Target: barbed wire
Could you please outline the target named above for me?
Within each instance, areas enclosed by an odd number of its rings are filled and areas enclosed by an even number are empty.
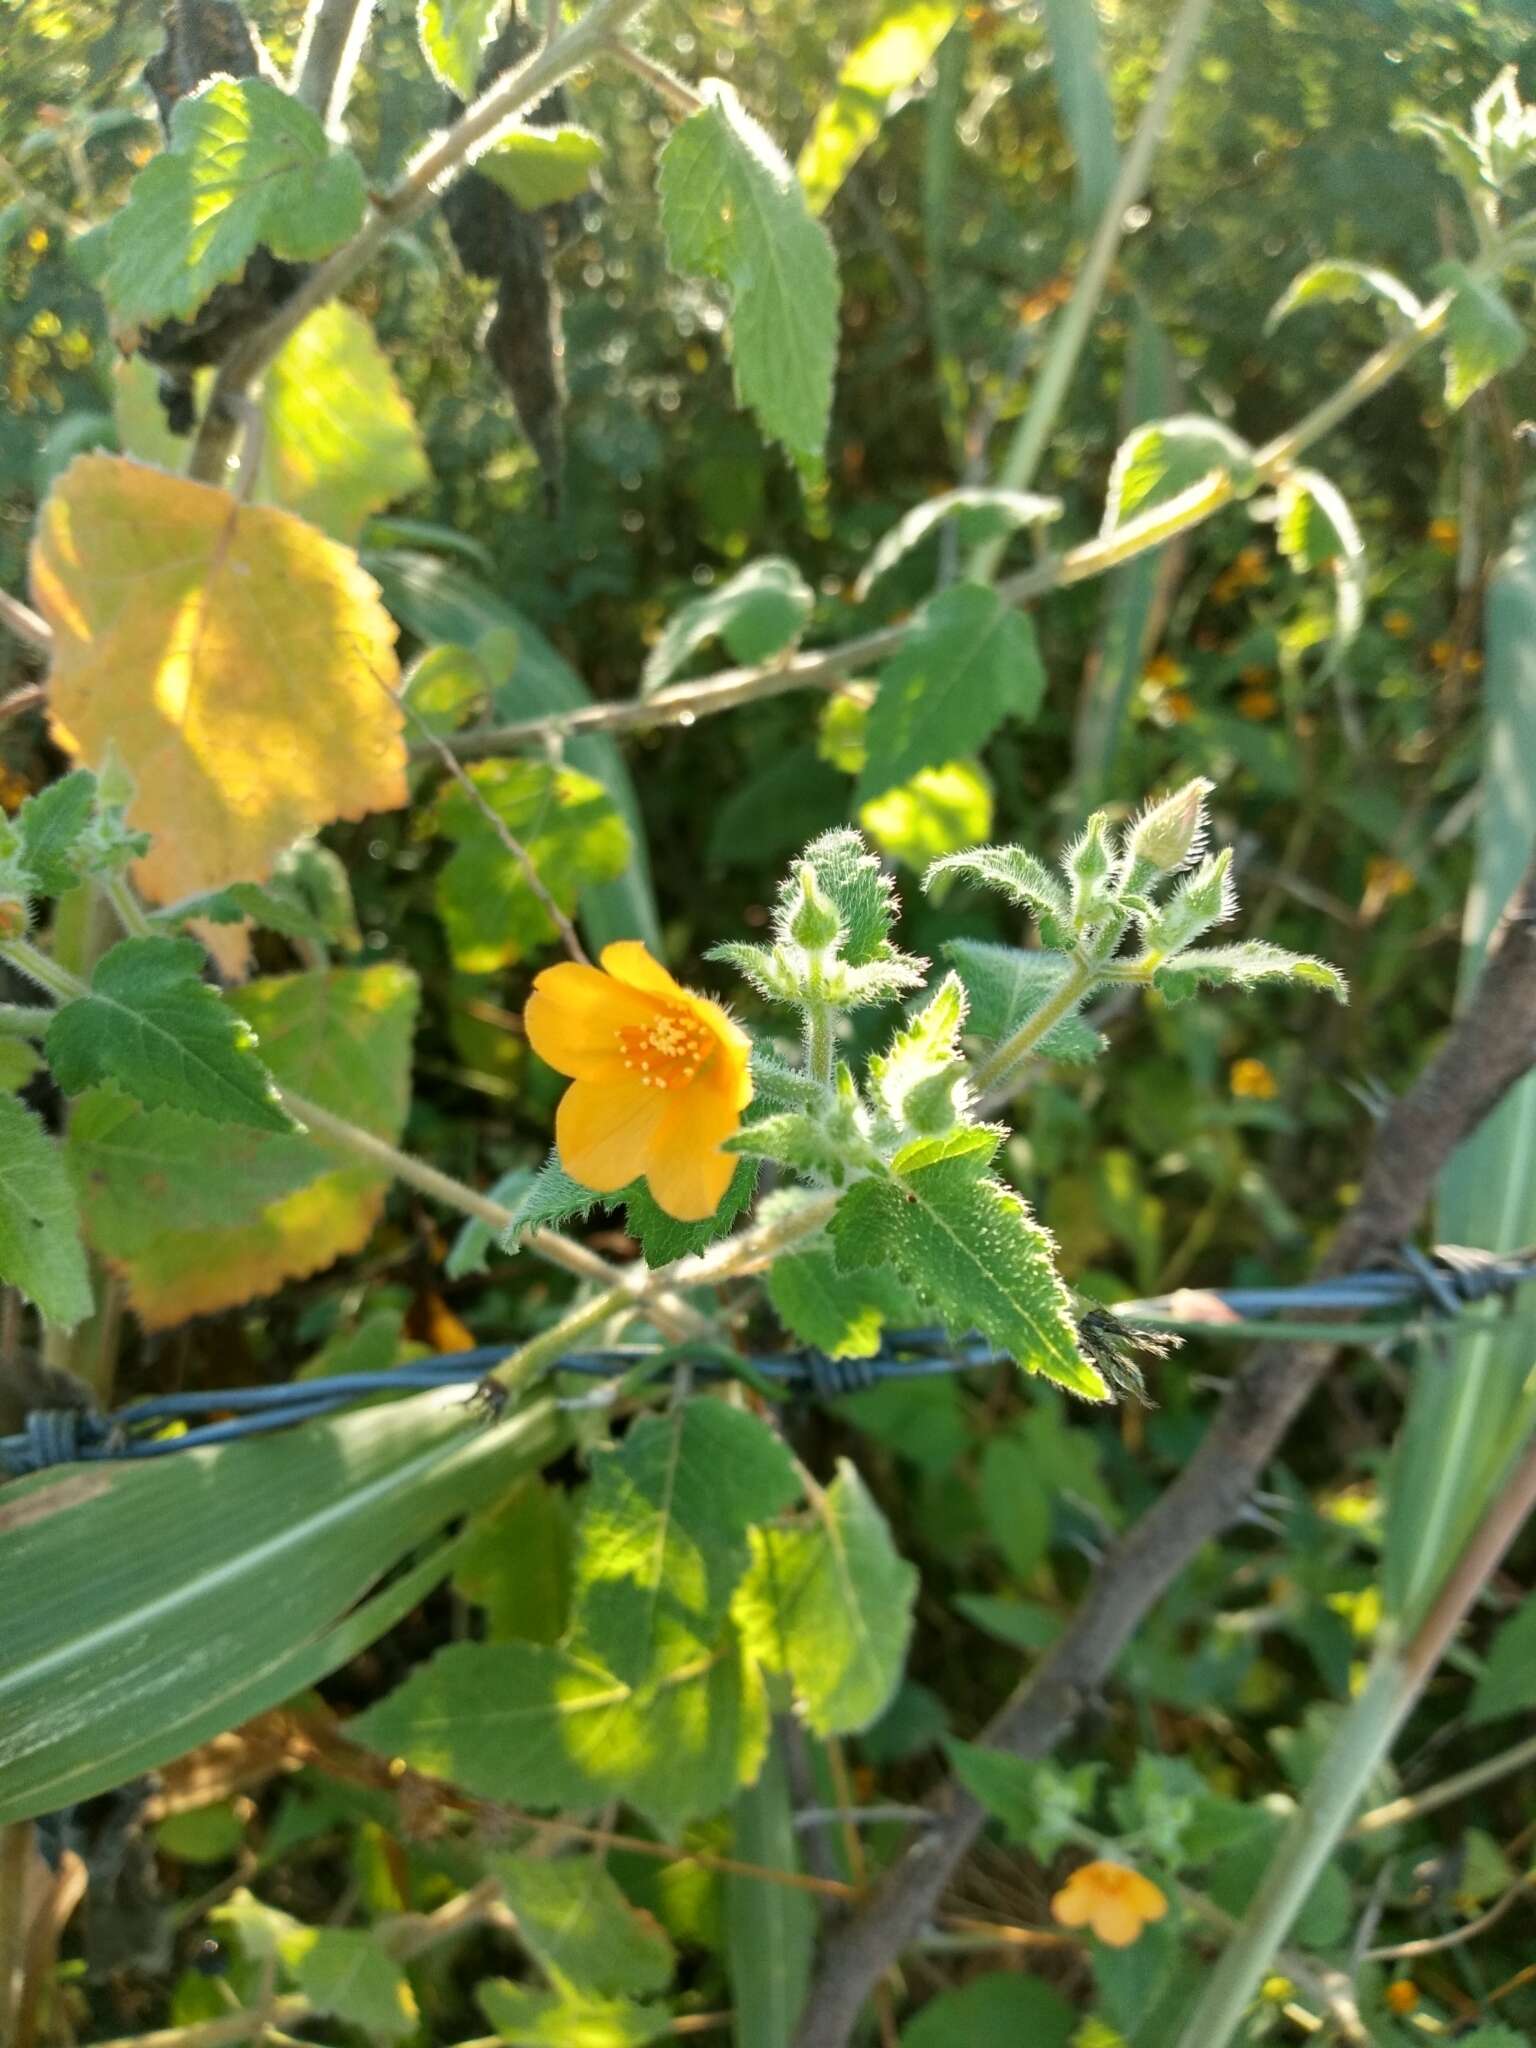
[[[1140,1348],[1158,1354],[1185,1336],[1253,1342],[1295,1332],[1380,1347],[1432,1329],[1467,1336],[1488,1325],[1469,1313],[1484,1303],[1507,1300],[1536,1274],[1536,1247],[1506,1255],[1447,1245],[1426,1253],[1404,1246],[1395,1265],[1291,1286],[1192,1290],[1118,1303],[1108,1310],[1086,1307],[1081,1322],[1096,1358],[1133,1386],[1139,1377],[1129,1354]],[[387,1369],[252,1387],[185,1391],[146,1398],[105,1414],[88,1405],[40,1407],[27,1414],[22,1431],[0,1438],[0,1476],[18,1477],[60,1464],[151,1458],[248,1439],[354,1406],[360,1401],[461,1385],[470,1389],[469,1406],[495,1406],[496,1388],[485,1376],[518,1348],[506,1342],[418,1358]],[[1013,1361],[977,1335],[957,1341],[938,1328],[888,1329],[880,1352],[866,1358],[832,1358],[811,1348],[751,1356],[694,1345],[621,1345],[570,1352],[554,1363],[550,1374],[613,1381],[596,1395],[568,1397],[565,1405],[586,1407],[611,1400],[617,1383],[651,1364],[658,1373],[685,1362],[697,1378],[739,1378],[773,1395],[835,1400],[891,1383],[992,1369]],[[1361,1317],[1332,1327],[1317,1317]]]

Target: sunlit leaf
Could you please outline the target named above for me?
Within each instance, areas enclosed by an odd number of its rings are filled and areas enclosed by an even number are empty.
[[[239,1302],[325,1266],[366,1241],[383,1202],[389,1179],[370,1167],[353,1164],[307,1135],[267,1133],[214,1123],[176,1108],[145,1109],[109,1089],[82,1096],[69,1122],[68,1155],[92,1244],[122,1273],[140,1320],[157,1327]],[[386,1140],[397,1140],[405,1116],[416,984],[399,966],[380,965],[369,969],[324,971],[258,981],[226,998],[257,1032],[264,1062],[281,1084]]]
[[[760,1528],[752,1532],[753,1567],[736,1598],[734,1610],[748,1650],[766,1668],[789,1676],[810,1729],[821,1737],[860,1731],[881,1714],[899,1683],[911,1630],[918,1575],[896,1552],[887,1523],[850,1461],[843,1459],[832,1485],[813,1499],[810,1515],[794,1526]]]
[[[56,734],[68,749],[98,767],[111,743],[137,785],[128,822],[155,835],[139,872],[147,894],[173,900],[236,880],[261,880],[287,845],[322,824],[400,805],[406,796],[393,627],[352,553],[285,512],[239,506],[227,493],[110,456],[92,455],[73,463],[44,506],[32,557],[33,592],[55,635],[50,701]]]
[[[812,212],[823,213],[853,165],[876,135],[895,97],[913,86],[961,11],[954,0],[896,0],[886,6],[874,30],[846,57],[831,96],[821,106],[795,166]]]
[[[205,954],[196,941],[154,937],[125,939],[105,955],[92,973],[90,993],[65,1005],[56,1015],[45,1043],[59,1085],[71,1094],[111,1081],[148,1108],[170,1106],[223,1123],[237,1123],[268,1131],[291,1131],[294,1123],[277,1102],[271,1079],[256,1054],[254,1034],[232,1006],[202,978]]]
[[[494,146],[476,159],[475,169],[507,192],[524,211],[533,211],[572,200],[590,188],[592,172],[602,159],[602,144],[588,130],[569,124],[548,128],[515,128],[501,135]]]
[[[750,564],[716,588],[680,607],[672,616],[646,661],[641,680],[644,693],[659,689],[673,678],[694,650],[710,638],[720,637],[735,660],[758,663],[792,645],[810,614],[815,596],[793,563],[779,557],[765,557]]]
[[[418,0],[417,27],[422,50],[438,80],[465,101],[473,99],[483,50],[491,37],[505,0]]]
[[[768,434],[781,441],[808,475],[819,476],[829,420],[837,338],[838,280],[831,243],[812,215],[792,169],[771,139],[721,80],[706,80],[702,89],[705,106],[676,127],[662,154],[659,185],[663,226],[670,262],[679,271],[713,277],[727,285],[732,301],[731,350],[738,394]]]
[[[68,1329],[90,1314],[92,1301],[74,1195],[57,1146],[38,1118],[11,1094],[0,1094],[0,1278],[34,1302],[48,1323]]]
[[[355,231],[364,217],[365,193],[361,167],[349,151],[333,151],[317,116],[263,76],[220,77],[178,100],[172,111],[169,148],[142,169],[106,233],[108,259],[101,282],[108,302],[124,325],[192,315],[219,283],[237,277],[259,244],[284,260],[307,261],[323,256]]]

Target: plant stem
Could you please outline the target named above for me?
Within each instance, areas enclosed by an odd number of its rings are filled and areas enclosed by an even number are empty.
[[[314,112],[328,131],[335,132],[344,111],[353,76],[373,11],[373,0],[310,0],[294,65],[294,98]]]
[[[578,21],[492,85],[450,128],[420,151],[396,186],[378,203],[356,235],[316,266],[292,297],[227,356],[217,376],[189,466],[190,476],[208,483],[221,482],[240,427],[239,403],[289,338],[313,312],[343,291],[398,231],[433,206],[445,185],[466,166],[480,146],[564,79],[593,60],[644,4],[644,0],[594,0]]]
[[[0,1037],[41,1038],[46,1032],[55,1013],[51,1007],[6,1003],[0,1003]]]
[[[103,892],[127,934],[133,937],[153,936],[155,928],[123,875],[115,875],[103,880],[101,884]]]
[[[88,983],[58,965],[30,941],[24,938],[0,941],[0,958],[63,1004],[89,993]]]
[[[833,1038],[832,1023],[834,1012],[824,1003],[814,1002],[805,1007],[806,1072],[811,1080],[830,1086],[833,1072]]]
[[[1023,1059],[1090,994],[1100,978],[1094,964],[1078,960],[1053,995],[1034,1012],[1008,1039],[1001,1042],[972,1070],[971,1081],[977,1096],[984,1096],[1004,1083]]]
[[[998,476],[1000,487],[1021,491],[1029,488],[1054,428],[1125,231],[1126,216],[1145,191],[1155,150],[1164,133],[1212,0],[1184,0],[1163,51],[1159,73],[1105,205],[1068,302],[1055,323],[1044,359]],[[991,581],[1007,542],[998,536],[980,545],[973,553],[966,573],[974,580]]]
[[[1536,1762],[1536,1734],[1494,1755],[1415,1794],[1400,1796],[1366,1812],[1349,1831],[1349,1839],[1356,1839],[1418,1819]]]
[[[37,650],[45,652],[51,650],[53,635],[48,623],[22,601],[0,590],[0,624],[8,628],[15,637]]]
[[[1179,2048],[1226,2048],[1238,2029],[1274,1953],[1349,1822],[1369,1778],[1381,1761],[1459,1626],[1536,1503],[1536,1444],[1531,1444],[1513,1468],[1413,1636],[1401,1644],[1389,1632],[1378,1651],[1363,1689],[1350,1705],[1238,1931],[1207,1980],[1205,1990],[1180,2037]]]

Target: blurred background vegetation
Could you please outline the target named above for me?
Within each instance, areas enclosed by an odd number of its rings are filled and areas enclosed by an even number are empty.
[[[1249,934],[1334,959],[1351,978],[1354,1000],[1324,1014],[1308,996],[1127,1010],[1099,1068],[1041,1072],[1021,1104],[1007,1165],[1056,1234],[1073,1284],[1109,1299],[1194,1285],[1299,1278],[1347,1198],[1375,1101],[1407,1083],[1445,1022],[1454,986],[1479,771],[1482,586],[1524,488],[1525,369],[1449,420],[1430,356],[1336,430],[1319,458],[1353,505],[1369,547],[1367,619],[1338,674],[1324,674],[1333,591],[1293,575],[1245,511],[1229,511],[1149,564],[1050,597],[1036,614],[1050,682],[1039,720],[874,807],[864,821],[902,871],[908,946],[1017,933],[978,895],[922,900],[913,873],[935,853],[988,836],[1052,842],[1098,801],[1117,809],[1198,772],[1217,782],[1218,836],[1237,842]],[[364,533],[365,558],[418,572],[386,585],[413,647],[516,613],[537,625],[599,698],[632,694],[646,650],[678,604],[765,552],[794,558],[841,636],[909,609],[942,565],[931,541],[857,609],[848,593],[875,539],[915,502],[981,472],[1020,409],[1173,12],[1165,0],[1102,0],[1099,47],[1079,9],[1055,4],[968,7],[918,89],[889,116],[828,211],[844,279],[842,346],[825,491],[811,497],[734,403],[716,306],[665,268],[652,197],[654,155],[670,121],[635,81],[604,73],[573,91],[573,112],[605,140],[599,192],[560,251],[568,457],[562,509],[546,515],[535,458],[477,344],[487,290],[462,275],[440,220],[399,235],[359,295],[418,414],[434,482]],[[1536,94],[1529,7],[1509,0],[1254,0],[1215,7],[1038,484],[1065,497],[1067,534],[1094,529],[1116,443],[1136,418],[1199,410],[1260,441],[1343,379],[1378,338],[1369,309],[1306,309],[1266,336],[1265,315],[1298,270],[1329,253],[1384,265],[1418,289],[1466,235],[1453,190],[1424,144],[1391,128],[1408,103],[1457,118],[1506,62]],[[1157,1372],[1156,1407],[1087,1420],[1030,1390],[888,1389],[797,1425],[813,1463],[854,1444],[925,1584],[913,1677],[855,1759],[861,1783],[900,1798],[925,1781],[940,1730],[969,1735],[1066,1612],[1096,1550],[1187,1456],[1225,1356],[1196,1345]],[[1121,1692],[1080,1738],[1082,1754],[1126,1761],[1142,1742],[1192,1757],[1207,1782],[1249,1802],[1297,1784],[1373,1630],[1378,1474],[1400,1411],[1405,1366],[1368,1361],[1331,1379],[1273,1483],[1293,1512],[1211,1551],[1126,1657]],[[159,139],[139,73],[162,35],[151,0],[10,0],[0,110],[0,583],[22,589],[27,538],[48,483],[82,447],[113,444],[114,343],[71,245],[114,206]],[[668,956],[696,976],[707,946],[762,922],[784,856],[851,809],[861,698],[856,685],[829,701],[797,695],[627,742]],[[404,816],[327,835],[351,869],[367,946],[421,971],[427,999],[411,1144],[477,1182],[541,1155],[556,1087],[509,1030],[531,968],[474,979],[452,971],[430,900],[440,849]],[[530,1327],[562,1284],[517,1262],[444,1282],[435,1232],[403,1196],[365,1256],[279,1297],[140,1345],[126,1387],[272,1377],[380,1315],[432,1345]],[[792,157],[876,4],[660,5],[647,18],[651,46],[690,75],[724,74]],[[1391,1868],[1385,1896],[1466,1911],[1503,1891],[1529,1834],[1530,1775],[1490,1792],[1476,1828],[1429,1822]],[[444,114],[405,0],[382,0],[353,109],[358,148],[380,184]],[[413,1882],[361,1793],[342,1833],[280,1877],[298,1911],[337,1877],[400,1904]],[[1451,2025],[1523,1969],[1528,1911],[1478,1947],[1425,1961],[1419,2008]],[[162,1921],[262,1843],[272,1799],[218,1839],[164,1843]],[[989,1849],[968,1869],[957,1904],[1038,1923],[1052,1882],[1029,1856]],[[367,1697],[478,1594],[466,1584],[327,1690],[336,1703]],[[707,1905],[621,1857],[613,1866],[714,1970]],[[21,717],[0,730],[7,803],[54,772],[41,723]],[[1402,1763],[1421,1777],[1478,1753],[1430,1697]],[[292,52],[299,8],[258,0],[252,16],[280,60]],[[972,1964],[946,1955],[915,1966],[915,1997],[963,1980]],[[137,2017],[162,2015],[174,1944],[166,1940]],[[25,652],[2,642],[0,691],[32,679]],[[1503,2018],[1536,2027],[1536,1987],[1499,2001]],[[1116,2027],[1142,1995],[1129,1980],[1102,2008]],[[1235,1906],[1251,1878],[1236,1869],[1208,1889]]]

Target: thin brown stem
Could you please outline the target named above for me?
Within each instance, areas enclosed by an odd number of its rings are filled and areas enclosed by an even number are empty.
[[[1364,1953],[1362,1960],[1374,1962],[1408,1960],[1454,1948],[1478,1938],[1502,1921],[1520,1900],[1530,1895],[1533,1881],[1529,1874],[1522,1876],[1485,1912],[1460,1927],[1443,1934],[1369,1948]]]
[[[685,118],[702,110],[706,103],[690,86],[667,67],[659,63],[620,38],[613,38],[605,45],[604,53],[640,80],[676,113]]]
[[[48,622],[21,600],[0,589],[0,624],[9,629],[14,636],[41,652],[51,652],[54,636]]]

